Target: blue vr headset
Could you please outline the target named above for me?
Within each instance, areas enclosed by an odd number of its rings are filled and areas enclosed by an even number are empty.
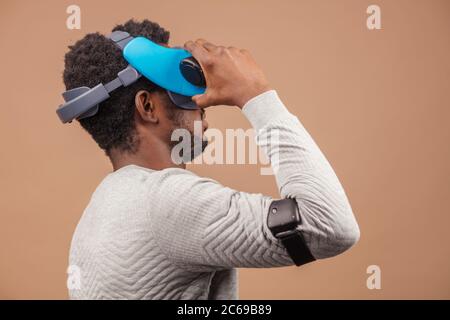
[[[198,107],[191,98],[193,95],[205,93],[206,84],[203,72],[199,64],[188,51],[179,47],[166,48],[144,37],[132,37],[127,32],[115,31],[108,37],[122,50],[123,56],[129,64],[125,69],[120,71],[115,79],[105,84],[101,83],[92,88],[86,87],[79,87],[66,91],[62,94],[65,101],[56,111],[60,119],[64,123],[70,122],[74,119],[81,119],[93,116],[98,112],[99,104],[109,98],[111,92],[122,86],[126,87],[137,81],[142,75],[148,79],[166,90],[172,102],[179,107],[185,109],[197,109]]]

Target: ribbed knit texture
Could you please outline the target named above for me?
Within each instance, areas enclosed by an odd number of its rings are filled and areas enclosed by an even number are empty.
[[[238,299],[237,268],[268,268],[294,265],[281,242],[271,234],[266,224],[268,211],[272,198],[259,193],[246,193],[224,186],[212,179],[198,176],[187,170],[176,168],[154,170],[133,165],[129,165],[107,175],[94,192],[79,222],[72,240],[69,263],[80,268],[81,288],[68,290],[71,299]],[[256,131],[258,144],[271,160],[281,198],[296,197],[303,223],[300,228],[314,257],[320,259],[334,256],[351,247],[359,238],[359,229],[345,193],[331,166],[299,120],[287,110],[275,90],[269,90],[249,100],[242,110]],[[276,145],[271,138],[275,133],[278,137]]]

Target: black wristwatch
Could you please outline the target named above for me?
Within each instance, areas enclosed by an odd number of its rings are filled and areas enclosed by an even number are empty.
[[[296,228],[302,223],[297,204],[295,199],[286,198],[286,199],[272,201],[270,206],[267,220],[267,224],[271,232],[276,238],[280,239],[294,263],[298,266],[311,262],[315,260],[308,247],[300,230]]]

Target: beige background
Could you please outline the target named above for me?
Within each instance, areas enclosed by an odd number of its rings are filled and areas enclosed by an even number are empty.
[[[171,30],[171,45],[181,45],[187,40],[203,37],[217,44],[239,46],[250,50],[289,109],[299,117],[329,159],[343,184],[361,227],[361,240],[353,249],[338,257],[308,265],[304,268],[240,269],[240,299],[368,298],[450,298],[450,178],[450,17],[450,1],[204,1],[121,1],[79,1],[0,1],[1,75],[0,137],[1,141],[0,194],[0,298],[24,299],[66,298],[66,270],[69,245],[75,226],[94,189],[111,168],[107,158],[78,124],[62,125],[56,117],[55,108],[61,103],[63,59],[67,46],[87,33],[97,31],[108,33],[115,24],[131,18],[148,18]],[[260,176],[257,165],[194,166],[190,169],[235,188],[278,196],[273,176]],[[210,126],[220,129],[250,126],[238,109],[219,106],[207,110]],[[382,12],[382,30],[369,31],[366,27],[366,7],[374,3],[380,5]],[[366,286],[366,268],[374,263],[382,269],[382,290],[368,290]],[[67,6],[75,3],[81,7],[81,30],[68,30],[65,25]]]

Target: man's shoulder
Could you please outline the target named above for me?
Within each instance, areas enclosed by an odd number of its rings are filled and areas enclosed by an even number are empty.
[[[194,172],[186,169],[178,168],[169,168],[158,171],[152,178],[152,183],[154,183],[153,187],[159,189],[154,191],[166,194],[174,194],[178,196],[182,196],[188,193],[202,192],[209,193],[220,190],[226,190],[231,191],[231,189],[223,185],[215,179],[209,177],[201,176]]]
[[[152,211],[154,215],[162,217],[164,219],[172,215],[176,215],[180,213],[193,212],[197,213],[212,206],[225,207],[235,190],[225,186],[213,178],[201,176],[194,172],[185,169],[175,168],[168,168],[161,171],[154,175],[148,186],[150,197],[148,200],[149,205],[154,209]]]

